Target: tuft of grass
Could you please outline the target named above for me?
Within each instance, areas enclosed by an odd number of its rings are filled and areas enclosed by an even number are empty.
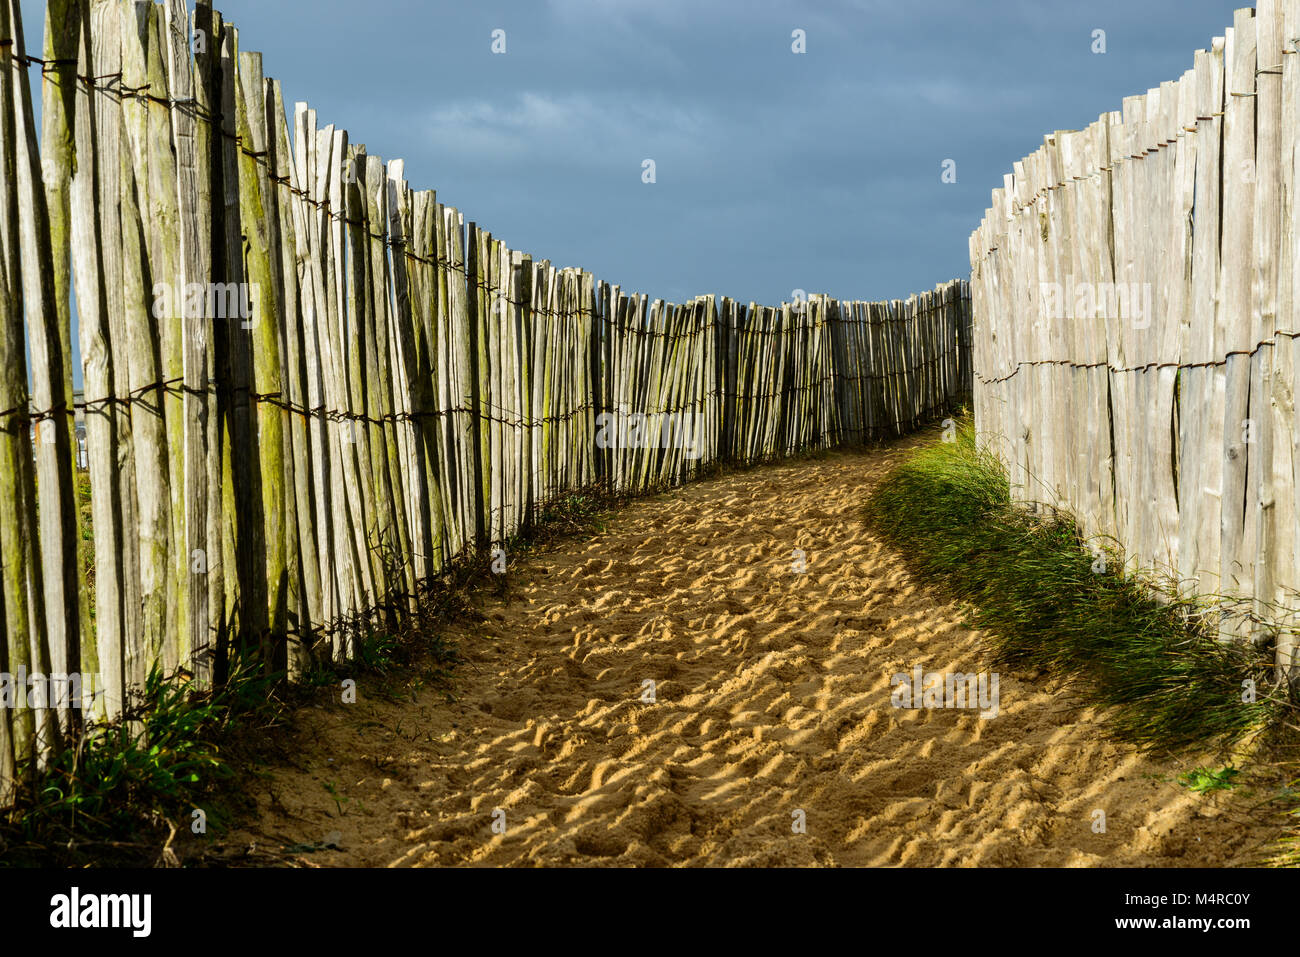
[[[373,689],[393,702],[409,698],[427,685],[437,689],[449,703],[454,701],[454,674],[463,659],[456,641],[447,634],[447,625],[475,614],[468,607],[468,593],[450,577],[423,589],[417,603],[418,613],[397,616],[384,623],[359,623],[353,629],[353,657],[337,662],[322,654],[317,655],[314,666],[303,675],[299,683],[285,689],[296,705],[313,699],[318,689],[337,686],[343,679],[369,676],[380,680]]]
[[[76,738],[39,768],[24,768],[21,777],[30,783],[0,821],[0,858],[6,866],[108,864],[130,865],[175,863],[169,847],[178,830],[188,829],[194,810],[202,808],[209,826],[220,827],[226,813],[222,795],[235,773],[222,756],[222,742],[255,719],[275,721],[280,709],[272,679],[237,663],[226,686],[218,690],[195,690],[184,672],[166,676],[154,668],[142,688],[132,694],[120,716],[109,722],[87,722]]]
[[[899,466],[870,494],[865,508],[868,524],[903,553],[913,570],[971,608],[971,624],[986,631],[996,657],[1003,662],[1032,667],[1084,682],[1100,704],[1116,707],[1113,727],[1117,735],[1146,749],[1165,748],[1176,751],[1217,744],[1225,746],[1274,723],[1283,701],[1263,695],[1256,702],[1243,702],[1243,682],[1252,679],[1260,690],[1272,685],[1270,662],[1254,647],[1221,643],[1205,624],[1203,604],[1190,600],[1159,601],[1119,572],[1119,560],[1100,561],[1086,548],[1072,517],[1059,512],[1048,518],[1012,504],[1007,476],[998,460],[976,445],[972,427],[966,421],[951,440],[921,449]]]
[[[1280,790],[1279,798],[1285,804],[1288,824],[1287,835],[1279,842],[1275,858],[1270,862],[1273,867],[1300,868],[1300,778],[1292,780]]]
[[[624,502],[611,494],[597,489],[567,495],[541,509],[535,521],[523,530],[516,543],[516,549],[534,553],[562,539],[587,536],[604,531],[611,513]]]

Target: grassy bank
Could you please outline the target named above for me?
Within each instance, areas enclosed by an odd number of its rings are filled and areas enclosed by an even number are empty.
[[[999,462],[978,448],[968,423],[949,441],[916,452],[871,493],[866,508],[867,521],[903,554],[916,574],[967,606],[970,624],[983,630],[997,660],[1038,668],[1075,680],[1095,703],[1113,706],[1110,730],[1144,750],[1234,752],[1226,768],[1195,768],[1179,778],[1188,789],[1203,793],[1238,788],[1250,814],[1277,814],[1283,835],[1269,864],[1300,868],[1300,710],[1292,697],[1274,685],[1271,655],[1250,645],[1220,643],[1214,627],[1213,600],[1179,599],[1160,601],[1117,571],[1124,566],[1114,550],[1097,552],[1082,540],[1072,516],[1060,514],[1047,518],[1011,504],[1007,476]],[[1242,700],[1247,681],[1254,684],[1256,701]]]
[[[1043,518],[1011,504],[1008,482],[1000,463],[978,448],[968,425],[953,438],[918,451],[874,490],[866,506],[868,523],[903,554],[915,572],[970,608],[970,624],[984,630],[999,661],[1035,667],[1082,681],[1097,703],[1114,706],[1113,731],[1143,748],[1182,749],[1231,744],[1254,732],[1282,724],[1289,705],[1270,694],[1271,662],[1254,648],[1220,643],[1207,625],[1203,605],[1190,601],[1160,602],[1117,572],[1122,566],[1114,554],[1101,561],[1084,544],[1070,515]],[[1243,681],[1253,680],[1258,700],[1243,702]]]

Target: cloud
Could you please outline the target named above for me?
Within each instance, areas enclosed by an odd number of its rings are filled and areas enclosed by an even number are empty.
[[[678,25],[689,19],[697,18],[704,6],[696,0],[549,0],[548,6],[552,14],[559,19],[572,23],[590,23],[593,19],[627,25],[637,21],[650,21],[665,25]],[[713,5],[726,7],[726,3]]]
[[[482,161],[530,156],[542,160],[607,164],[609,155],[625,148],[633,155],[653,151],[677,155],[697,149],[701,138],[715,134],[718,122],[703,110],[661,98],[635,98],[623,94],[552,93],[525,91],[510,101],[478,100],[454,102],[436,110],[430,116],[430,134],[440,151],[473,156]]]

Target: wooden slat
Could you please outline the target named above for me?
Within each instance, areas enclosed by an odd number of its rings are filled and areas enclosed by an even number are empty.
[[[0,596],[3,600],[3,641],[0,641],[0,669],[10,676],[39,669],[47,664],[37,646],[44,632],[35,509],[35,484],[25,349],[22,256],[22,192],[19,185],[20,154],[15,134],[15,120],[26,70],[13,61],[16,45],[0,49],[0,408],[5,414],[0,423]],[[39,753],[38,728],[32,708],[0,708],[0,803],[8,803],[15,795],[17,766]],[[13,37],[16,26],[8,2],[0,4],[0,36]],[[29,182],[28,199],[34,186]]]
[[[37,410],[50,414],[35,424],[35,488],[41,489],[39,508],[26,529],[40,558],[34,562],[31,603],[33,665],[39,673],[66,672],[68,659],[78,659],[80,635],[75,494],[72,471],[72,430],[68,310],[69,253],[66,244],[67,208],[56,208],[43,182],[30,81],[25,71],[19,71],[11,93],[13,113],[5,115],[6,133],[12,128],[15,153],[20,271],[20,309],[26,312],[30,356],[31,400]],[[58,747],[60,710],[64,729],[71,729],[71,708],[41,710],[36,714],[37,748]],[[26,49],[20,5],[6,0],[14,53],[24,57]],[[63,114],[64,171],[59,181],[66,184],[70,154],[66,110]],[[53,235],[59,232],[59,259],[55,260]],[[22,440],[27,440],[26,424],[15,422],[23,430]],[[54,264],[59,273],[56,287],[55,271],[45,264]],[[25,521],[30,513],[19,512]]]
[[[1224,151],[1222,253],[1222,308],[1215,332],[1225,356],[1225,394],[1220,588],[1227,594],[1248,591],[1253,582],[1254,550],[1246,536],[1248,528],[1243,507],[1247,495],[1246,476],[1249,450],[1248,395],[1250,383],[1251,324],[1254,311],[1254,286],[1252,273],[1255,177],[1255,150],[1256,28],[1253,10],[1237,10],[1225,47]],[[1226,637],[1243,634],[1249,623],[1234,617],[1224,621],[1223,632]]]
[[[28,129],[31,102],[20,88],[16,102],[22,111],[18,149],[26,152],[27,175],[20,158],[19,185],[29,180],[34,191],[44,179],[44,197],[32,197],[30,227],[24,230],[24,246],[34,242],[40,251],[25,257],[28,263],[49,263],[39,271],[39,304],[31,292],[26,292],[30,331],[32,400],[38,409],[60,410],[38,426],[37,487],[47,490],[39,517],[50,664],[55,673],[79,673],[82,669],[81,642],[90,627],[80,553],[83,535],[81,511],[77,506],[74,472],[77,457],[71,348],[72,215],[71,186],[76,156],[74,139],[79,38],[84,27],[82,4],[73,0],[54,0],[47,4],[43,57],[49,65],[43,72],[41,96],[42,128],[38,154],[34,124]],[[72,731],[79,723],[79,703],[60,711],[63,730]],[[21,5],[10,3],[14,23],[21,29]]]
[[[160,226],[151,203],[148,101],[126,96],[122,105],[123,123],[121,201],[123,316],[129,394],[133,399],[130,434],[134,444],[136,517],[141,620],[140,638],[127,646],[127,672],[132,683],[143,684],[153,663],[160,660],[166,636],[175,632],[172,612],[173,570],[168,448],[164,420],[164,373],[160,361],[159,322],[149,290],[147,266],[162,258]],[[148,83],[148,22],[151,5],[128,3],[119,5],[123,86],[137,90]]]
[[[1283,20],[1280,0],[1259,0],[1256,13],[1257,38],[1255,199],[1253,233],[1253,290],[1250,332],[1252,350],[1249,418],[1255,423],[1256,441],[1249,447],[1248,486],[1246,523],[1253,526],[1253,578],[1249,586],[1254,600],[1252,637],[1259,643],[1266,641],[1273,623],[1279,571],[1272,558],[1279,546],[1278,482],[1290,488],[1293,483],[1290,475],[1275,476],[1275,446],[1291,441],[1288,433],[1277,430],[1290,424],[1284,416],[1278,422],[1276,357],[1282,345],[1276,341],[1279,319],[1279,266],[1282,253],[1282,119]],[[1290,515],[1285,518],[1289,540]]]
[[[1300,463],[1300,425],[1296,411],[1297,377],[1300,373],[1300,324],[1296,319],[1296,310],[1300,305],[1300,229],[1296,229],[1300,207],[1295,192],[1300,182],[1300,129],[1300,61],[1295,54],[1283,56],[1281,152],[1282,244],[1279,271],[1278,334],[1275,350],[1274,425],[1278,435],[1274,445],[1273,482],[1276,509],[1273,560],[1275,566],[1274,580],[1280,608],[1276,652],[1276,667],[1279,680],[1300,681],[1300,657],[1297,653],[1297,614],[1289,597],[1300,589],[1300,508],[1295,487]],[[1283,36],[1289,50],[1296,49],[1293,40],[1300,32],[1300,0],[1283,0]]]
[[[289,535],[296,526],[295,498],[286,483],[283,463],[286,452],[285,415],[281,407],[284,391],[281,342],[283,315],[279,246],[281,241],[266,165],[249,153],[266,155],[269,148],[261,54],[241,51],[237,89],[238,133],[244,146],[239,155],[239,192],[245,242],[246,279],[252,306],[248,325],[256,432],[252,437],[259,465],[258,489],[261,497],[253,503],[260,510],[258,520],[250,523],[250,583],[256,586],[245,602],[245,639],[259,642],[261,660],[270,672],[284,669],[288,620]]]
[[[324,620],[317,515],[313,494],[313,463],[307,415],[295,411],[286,415],[286,480],[295,518],[294,527],[288,530],[286,561],[289,593],[286,665],[290,677],[297,677],[310,669],[315,630]],[[273,192],[279,232],[283,313],[283,393],[290,409],[301,410],[309,407],[305,370],[303,310],[306,285],[310,280],[299,258],[299,219],[292,191],[280,187]],[[269,80],[267,96],[267,116],[270,150],[268,165],[277,181],[295,185],[298,181],[281,88],[277,80]]]

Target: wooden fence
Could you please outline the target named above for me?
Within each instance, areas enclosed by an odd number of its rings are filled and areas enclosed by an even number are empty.
[[[1036,153],[1015,165],[970,243],[975,330],[976,429],[1010,466],[1021,499],[1071,509],[1089,536],[1109,536],[1121,544],[1129,571],[1178,582],[1183,593],[1223,597],[1219,612],[1222,635],[1275,643],[1279,677],[1293,667],[1300,567],[1295,484],[1300,425],[1296,418],[1296,307],[1300,300],[1296,191],[1300,136],[1300,0],[1270,0],[1236,12],[1233,25],[1177,80],[1124,100],[1122,112],[1106,113],[1084,131],[1054,132]]]
[[[202,2],[191,15],[182,1],[49,0],[43,56],[28,55],[17,0],[0,0],[0,511],[0,673],[98,675],[93,715],[115,716],[152,669],[186,670],[198,687],[221,681],[232,649],[245,649],[268,668],[299,675],[315,658],[346,659],[363,624],[410,612],[419,589],[458,556],[505,542],[563,497],[596,486],[626,494],[685,481],[712,463],[745,463],[898,434],[950,409],[971,391],[969,291],[960,280],[902,302],[838,302],[823,296],[770,308],[707,296],[679,306],[624,293],[578,269],[559,269],[513,250],[428,192],[410,190],[401,161],[384,162],[299,103],[288,117],[278,82],[264,78],[261,55],[241,50],[238,30]],[[11,791],[21,764],[55,746],[78,724],[73,701],[53,707],[0,707],[0,797]],[[77,496],[75,424],[83,421],[91,491],[88,524]],[[72,329],[80,338],[84,399],[73,395]],[[42,125],[35,130],[30,76],[41,77]]]

